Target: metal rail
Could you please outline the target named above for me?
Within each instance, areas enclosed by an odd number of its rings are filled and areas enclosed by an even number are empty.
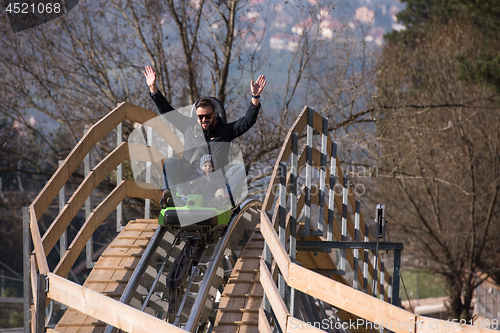
[[[210,260],[211,264],[208,268],[199,290],[197,296],[193,305],[185,327],[185,330],[193,333],[196,332],[198,326],[197,324],[201,315],[201,311],[203,310],[203,305],[208,294],[218,267],[227,246],[234,232],[237,231],[237,227],[240,221],[240,217],[244,214],[246,210],[254,206],[257,206],[263,204],[257,200],[249,200],[240,205],[241,210],[231,221],[224,237],[220,239],[214,252]]]

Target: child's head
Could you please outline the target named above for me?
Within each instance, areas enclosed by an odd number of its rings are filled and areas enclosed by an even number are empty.
[[[200,169],[206,174],[208,174],[214,171],[215,169],[215,160],[212,155],[208,154],[203,156],[202,157],[200,161]]]

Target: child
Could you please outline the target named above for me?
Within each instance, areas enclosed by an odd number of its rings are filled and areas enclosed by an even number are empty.
[[[206,154],[208,155],[203,155],[201,159],[200,160],[200,165],[199,169],[202,171],[197,171],[203,176],[208,175],[212,172],[215,171],[215,160],[213,156],[214,155]]]
[[[202,156],[200,160],[200,164],[197,170],[202,179],[199,183],[202,194],[207,207],[222,208],[222,206],[226,206],[228,203],[224,193],[225,182],[220,172],[214,173],[217,165],[213,155],[208,154]]]

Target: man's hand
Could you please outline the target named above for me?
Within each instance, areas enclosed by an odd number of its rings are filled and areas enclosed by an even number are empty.
[[[252,96],[259,96],[262,92],[267,82],[264,75],[260,75],[262,76],[259,76],[255,83],[251,79],[251,90]],[[259,98],[256,98],[252,97],[252,102],[255,106],[259,105]]]
[[[151,93],[155,94],[158,90],[157,86],[156,85],[156,74],[153,70],[151,66],[149,66],[149,65],[145,67],[145,71],[143,71],[143,73],[146,79],[147,85],[149,86]]]

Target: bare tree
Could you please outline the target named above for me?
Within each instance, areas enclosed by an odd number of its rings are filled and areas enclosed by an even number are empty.
[[[399,45],[391,45],[384,50],[379,79],[379,103],[389,108],[381,113],[378,128],[378,142],[380,146],[379,164],[387,181],[381,181],[380,196],[388,205],[390,219],[401,233],[400,237],[406,239],[410,251],[423,260],[425,266],[443,277],[450,292],[449,316],[453,318],[470,320],[473,293],[475,288],[487,278],[500,272],[496,260],[500,250],[499,226],[500,214],[500,132],[497,125],[500,120],[500,109],[498,105],[498,95],[484,87],[463,83],[458,80],[459,64],[455,54],[477,55],[480,39],[476,37],[478,33],[472,26],[463,22],[453,22],[446,26],[431,26],[426,36],[422,38],[414,49],[409,50]]]
[[[175,107],[191,104],[202,95],[215,95],[225,104],[230,120],[237,118],[249,104],[248,83],[256,74],[268,74],[269,81],[257,125],[240,140],[247,169],[272,165],[290,126],[306,103],[332,120],[331,130],[341,129],[355,133],[364,131],[356,127],[369,121],[370,101],[369,87],[374,77],[368,69],[360,73],[358,63],[369,62],[370,55],[360,35],[354,34],[348,24],[351,18],[335,16],[341,11],[334,0],[289,2],[273,7],[270,1],[214,0],[168,1],[146,0],[104,1],[81,0],[77,6],[65,15],[46,24],[15,34],[9,30],[5,15],[0,16],[0,116],[5,119],[0,155],[4,161],[0,171],[21,171],[26,179],[32,175],[39,175],[29,189],[36,192],[44,185],[44,181],[57,167],[57,160],[65,158],[81,137],[85,126],[93,124],[123,100],[153,110],[142,73],[144,65],[151,64],[158,74],[159,87]],[[99,143],[94,152],[95,162],[115,147],[115,138],[110,135]],[[22,141],[8,139],[14,123],[30,134]],[[264,179],[267,173],[252,174],[251,183]],[[279,50],[270,46],[278,42],[285,46]],[[129,123],[124,135],[133,128]]]

